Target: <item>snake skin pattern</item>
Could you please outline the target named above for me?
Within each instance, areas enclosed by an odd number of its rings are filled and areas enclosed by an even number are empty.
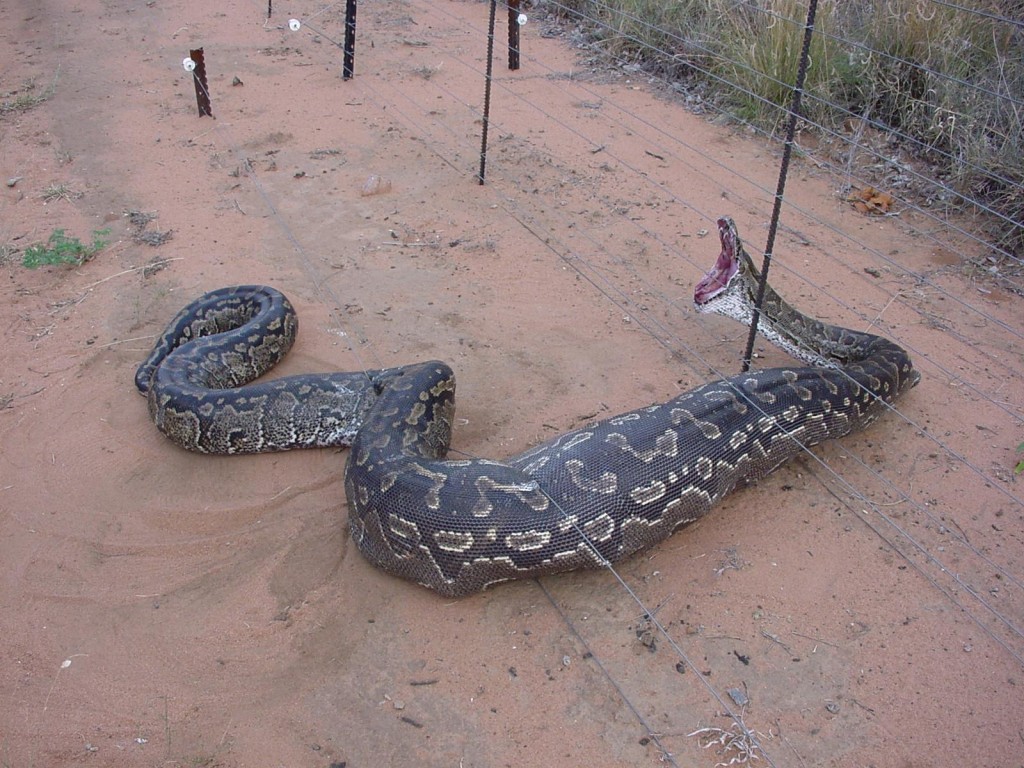
[[[905,350],[884,338],[824,324],[798,313],[768,287],[760,321],[762,333],[814,367],[767,369],[708,383],[662,404],[645,407],[562,435],[506,461],[447,459],[455,408],[455,378],[449,366],[437,361],[372,372],[299,376],[245,385],[288,352],[298,325],[289,302],[271,288],[249,286],[212,292],[179,314],[137,373],[136,384],[149,398],[150,411],[160,430],[189,450],[229,453],[350,444],[345,480],[351,538],[373,565],[454,598],[506,580],[608,565],[657,542],[706,514],[736,486],[759,479],[808,446],[864,428],[919,379]],[[714,268],[694,290],[698,309],[750,319],[758,276],[730,219],[718,220],[722,251]]]
[[[173,319],[135,375],[136,388],[148,398],[150,414],[160,431],[180,446],[193,451],[217,454],[255,453],[302,448],[350,445],[388,372],[382,371],[351,373],[304,374],[249,384],[282,360],[292,346],[299,326],[293,306],[279,291],[263,286],[239,286],[211,291],[187,306]]]

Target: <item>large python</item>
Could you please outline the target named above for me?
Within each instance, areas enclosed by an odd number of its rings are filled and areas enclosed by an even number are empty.
[[[280,293],[260,285],[214,291],[182,310],[137,371],[136,382],[159,429],[185,449],[215,453],[249,453],[303,447],[350,445],[345,481],[352,541],[374,565],[450,596],[464,595],[506,580],[607,565],[655,543],[706,514],[737,485],[759,479],[808,446],[864,428],[920,379],[906,351],[886,338],[825,324],[800,314],[768,287],[760,318],[761,332],[811,366],[767,369],[708,383],[662,404],[648,406],[567,433],[505,461],[447,459],[453,426],[455,381],[450,367],[436,361],[377,371],[294,376],[249,384],[288,352],[298,327],[294,309]],[[713,269],[694,289],[697,308],[750,322],[758,274],[729,218],[717,222],[723,249]]]

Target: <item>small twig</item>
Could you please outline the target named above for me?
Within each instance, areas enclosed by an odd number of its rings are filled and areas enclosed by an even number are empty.
[[[289,485],[280,491],[267,501],[271,502],[278,498],[289,491],[293,487]]]
[[[43,711],[46,712],[48,708],[48,703],[52,693],[57,683],[61,671],[71,666],[73,658],[77,657],[88,656],[88,654],[81,653],[79,654],[74,654],[63,661],[57,671],[55,675],[50,688],[45,699]]]
[[[766,638],[775,643],[784,649],[788,654],[792,655],[792,651],[788,645],[775,635],[772,634],[765,630],[761,630],[761,634]]]
[[[862,703],[855,698],[851,698],[852,702],[866,711],[871,714],[875,714],[875,710],[872,708]]]
[[[805,762],[800,754],[784,734],[778,719],[776,719],[776,728],[782,741],[790,748],[799,761],[801,766],[805,766]]]
[[[96,348],[105,348],[113,346],[136,341],[152,339],[156,337],[157,333],[144,336],[112,341],[101,345],[97,345]]]
[[[949,519],[949,524],[954,525],[959,532],[964,542],[970,544],[969,540],[966,533],[956,520],[952,519]]]
[[[94,287],[114,278],[142,270],[152,267],[152,264],[148,264],[130,268],[108,276],[85,286],[81,289],[87,291]],[[173,258],[162,259],[161,262],[170,262],[180,260],[184,257],[171,257]]]
[[[903,294],[903,290],[901,289],[896,291],[896,293],[891,296],[886,304],[876,315],[874,319],[870,322],[865,330],[869,330],[874,327],[880,321],[882,316],[895,301],[902,298]]]
[[[168,708],[168,697],[166,693],[162,697],[164,701],[164,711],[163,715],[165,735],[166,751],[167,756],[170,757],[171,751],[171,737]]]
[[[827,645],[834,648],[840,647],[837,644],[829,642],[819,638],[799,633],[799,632],[792,631],[791,634],[807,639]]]
[[[852,188],[852,170],[857,150],[861,147],[860,143],[864,130],[869,118],[870,106],[864,108],[853,135],[849,141],[850,152],[847,162],[845,175],[846,179],[843,185],[843,191],[844,193]]]
[[[874,502],[875,506],[884,507],[892,507],[904,503],[909,499],[904,498],[891,502],[884,503]]]
[[[186,142],[190,143],[194,142],[198,139],[203,138],[216,130],[218,126],[214,126],[208,130],[187,139],[186,138]]]
[[[227,737],[231,727],[233,718],[229,717],[228,723],[222,735],[220,742],[220,746],[223,746],[226,742]]]
[[[21,399],[33,396],[40,393],[47,388],[44,386],[30,392],[22,394],[13,394],[10,396],[10,400]],[[3,406],[3,401],[0,401],[0,406]]]

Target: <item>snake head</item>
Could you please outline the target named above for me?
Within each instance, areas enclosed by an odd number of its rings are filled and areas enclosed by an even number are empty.
[[[721,244],[721,251],[713,268],[703,277],[694,289],[694,304],[699,311],[714,311],[707,307],[712,300],[726,291],[736,276],[740,274],[742,265],[742,245],[733,220],[728,217],[721,217],[717,222]]]

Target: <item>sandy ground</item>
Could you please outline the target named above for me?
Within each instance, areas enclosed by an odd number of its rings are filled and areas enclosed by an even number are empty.
[[[1024,612],[1020,485],[1011,478],[1024,398],[1020,300],[964,279],[956,255],[906,233],[913,217],[880,220],[855,213],[811,166],[797,166],[789,199],[823,223],[790,217],[778,243],[774,282],[791,301],[827,320],[886,332],[911,349],[925,378],[899,408],[861,435],[819,449],[727,500],[716,514],[618,569],[623,579],[669,632],[670,643],[611,573],[594,572],[516,583],[453,602],[374,570],[348,542],[342,478],[345,455],[328,450],[243,458],[208,458],[181,452],[154,430],[131,378],[158,331],[191,298],[219,286],[260,281],[283,289],[298,307],[304,330],[282,371],[351,370],[443,358],[459,373],[458,451],[498,459],[589,420],[655,402],[736,368],[746,331],[690,309],[692,287],[718,254],[712,217],[732,214],[751,243],[763,244],[777,165],[776,150],[711,124],[652,93],[634,73],[592,73],[563,41],[526,25],[524,68],[511,74],[497,61],[487,185],[476,184],[487,5],[476,2],[363,2],[354,81],[340,79],[342,7],[277,2],[269,25],[263,0],[6,0],[0,30],[0,82],[5,100],[45,92],[43,104],[0,116],[0,174],[17,183],[0,188],[0,236],[15,251],[4,267],[0,317],[0,764],[14,766],[367,766],[660,765],[667,750],[678,765],[711,766],[735,757],[688,735],[703,727],[730,728],[726,704],[761,738],[761,766],[1024,766]],[[44,240],[57,227],[86,241],[106,227],[110,245],[82,267],[22,268],[17,249]],[[216,119],[199,118],[183,57],[204,45]],[[371,174],[391,182],[386,194],[360,194]],[[156,215],[142,228],[127,218],[129,210]],[[290,15],[308,20],[298,33],[285,28]],[[786,360],[768,349],[759,364]]]

